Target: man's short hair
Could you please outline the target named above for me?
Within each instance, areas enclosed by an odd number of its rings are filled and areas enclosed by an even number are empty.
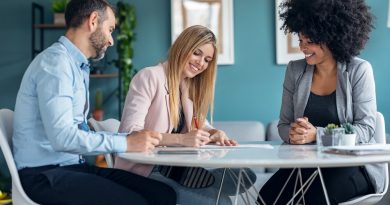
[[[106,10],[107,8],[111,8],[114,12],[115,14],[115,10],[112,5],[105,0],[71,0],[67,5],[65,12],[65,17],[66,25],[67,29],[72,28],[77,28],[82,25],[83,21],[88,18],[91,14],[92,12],[97,11],[99,15],[99,19],[98,22],[99,24],[105,20],[106,18]]]

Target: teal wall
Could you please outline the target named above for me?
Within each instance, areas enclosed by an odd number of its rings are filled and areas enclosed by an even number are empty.
[[[285,66],[275,65],[275,23],[274,0],[234,0],[234,27],[235,65],[219,66],[215,102],[215,120],[258,120],[265,123],[278,118]],[[1,0],[0,5],[0,16],[3,21],[0,31],[1,44],[0,49],[0,108],[8,108],[13,109],[18,88],[24,71],[30,62],[31,36],[31,1],[21,0]],[[155,64],[164,59],[170,44],[170,0],[130,0],[136,7],[138,21],[136,29],[137,37],[135,48],[134,67],[138,69]],[[371,33],[370,40],[360,56],[372,63],[376,80],[378,109],[385,115],[386,121],[390,123],[390,93],[387,84],[390,74],[390,28],[386,27],[388,0],[367,0],[377,18],[375,24],[376,29]],[[91,85],[92,90],[102,86],[106,94],[111,92],[118,83],[115,79],[92,80]],[[117,108],[117,101],[115,97],[109,99],[106,105],[106,117],[118,117]],[[45,45],[47,46],[54,41],[64,32],[60,30],[51,30],[44,33],[47,35]],[[36,1],[46,7],[46,21],[51,22],[52,18],[50,14],[50,0],[41,0]],[[111,48],[108,54],[108,60],[116,58],[115,48]],[[390,133],[390,125],[386,129]]]

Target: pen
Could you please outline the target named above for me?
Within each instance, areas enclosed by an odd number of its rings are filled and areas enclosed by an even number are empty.
[[[198,121],[196,116],[194,116],[194,121],[196,129],[199,129],[199,126]]]

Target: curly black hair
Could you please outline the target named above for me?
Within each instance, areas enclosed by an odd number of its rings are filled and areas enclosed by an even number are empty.
[[[284,23],[281,28],[286,32],[297,33],[301,33],[315,43],[320,44],[325,44],[331,51],[336,61],[343,62],[350,62],[351,58],[360,54],[366,43],[369,38],[369,34],[374,27],[373,22],[374,17],[370,12],[370,7],[366,4],[364,0],[285,0],[280,6],[279,16]]]

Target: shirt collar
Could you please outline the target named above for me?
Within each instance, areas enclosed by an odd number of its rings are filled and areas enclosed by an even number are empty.
[[[68,50],[69,54],[76,62],[81,69],[89,69],[89,65],[90,67],[88,60],[85,55],[81,52],[81,50],[72,43],[67,37],[63,36],[61,36],[58,41]]]

